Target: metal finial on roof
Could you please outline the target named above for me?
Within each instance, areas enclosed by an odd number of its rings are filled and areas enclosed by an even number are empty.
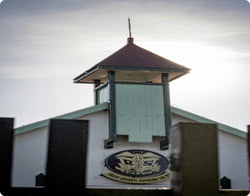
[[[131,38],[131,27],[130,18],[128,16],[128,20],[129,32],[129,38]]]
[[[127,39],[129,44],[133,43],[133,39],[131,35],[131,26],[130,19],[128,16],[128,20],[129,34],[129,38]]]

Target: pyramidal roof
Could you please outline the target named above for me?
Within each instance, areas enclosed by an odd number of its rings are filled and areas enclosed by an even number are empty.
[[[107,78],[107,71],[117,71],[117,80],[124,81],[128,80],[131,81],[153,81],[157,82],[160,78],[160,73],[169,73],[169,80],[172,80],[185,74],[189,72],[189,69],[183,66],[173,62],[165,58],[151,52],[138,46],[133,42],[133,38],[129,37],[126,45],[114,53],[95,65],[91,68],[80,75],[74,79],[74,82],[79,83],[93,83],[94,80],[100,80],[104,83]]]

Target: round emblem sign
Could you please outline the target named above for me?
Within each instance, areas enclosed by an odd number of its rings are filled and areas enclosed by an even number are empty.
[[[165,171],[168,167],[169,163],[167,159],[163,156],[161,154],[150,151],[135,149],[136,150],[131,150],[121,151],[110,156],[105,160],[105,163],[108,169],[117,174],[119,174],[123,176],[128,176],[134,178],[141,178],[151,176],[156,176],[161,174],[165,172]]]

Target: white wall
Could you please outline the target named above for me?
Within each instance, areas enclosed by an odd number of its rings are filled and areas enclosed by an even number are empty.
[[[248,172],[248,168],[247,147],[247,143],[246,139],[243,139],[239,137],[220,131],[218,136],[219,140],[219,153],[220,177],[226,176],[227,177],[231,179],[232,190],[233,189],[242,189],[247,190],[249,189]]]
[[[48,133],[47,128],[44,128],[34,131],[22,134],[16,136],[14,140],[14,155],[13,159],[12,182],[12,186],[17,187],[28,187],[35,186],[35,176],[41,173],[45,173],[45,168],[47,153],[47,143]]]
[[[80,119],[90,120],[89,123],[89,143],[88,147],[89,151],[88,155],[87,172],[87,186],[90,188],[118,188],[127,187],[127,185],[107,179],[99,175],[106,170],[104,164],[104,160],[110,155],[119,151],[130,149],[143,149],[157,152],[165,156],[168,156],[168,151],[160,151],[159,148],[160,137],[154,137],[154,143],[128,143],[125,136],[118,136],[118,142],[114,143],[114,148],[110,149],[104,149],[104,140],[108,138],[108,114],[106,111],[102,111],[79,118]],[[16,187],[30,187],[35,186],[35,176],[40,173],[45,173],[45,169],[47,153],[47,144],[48,132],[47,128],[40,129],[15,136],[13,167],[13,177],[12,184]],[[231,179],[232,187],[234,189],[249,189],[248,172],[246,140],[236,136],[219,131],[219,159],[220,177],[226,176]],[[158,187],[170,187],[168,180],[167,182],[146,186],[150,188]],[[189,122],[189,120],[177,116],[173,116],[173,124],[180,122]],[[140,185],[131,185],[132,188],[140,188]]]
[[[119,141],[115,143],[115,147],[111,149],[104,149],[104,140],[108,138],[108,114],[106,111],[102,111],[79,118],[83,120],[89,120],[89,134],[87,171],[87,188],[123,188],[128,187],[128,185],[113,181],[101,176],[105,169],[104,162],[107,157],[112,154],[123,150],[132,149],[141,149],[154,151],[167,156],[168,151],[160,151],[159,146],[160,138],[155,137],[153,143],[128,143],[126,136],[119,136]],[[19,135],[15,137],[13,173],[13,186],[18,187],[35,187],[35,176],[40,173],[45,173],[47,150],[48,127]],[[169,187],[169,181],[166,182],[147,186],[150,187]],[[130,185],[134,188],[140,188],[140,185]]]
[[[17,187],[35,187],[35,176],[41,173],[45,174],[46,168],[47,155],[48,137],[48,127],[44,127],[46,128],[39,129],[29,132],[17,135],[14,140],[14,152],[13,161],[12,182],[12,186]],[[89,127],[90,137],[97,137],[103,134],[107,134],[107,118],[106,112],[98,112],[91,115],[87,115],[79,119],[89,120]],[[98,146],[102,144],[103,149],[103,141],[95,140],[93,144]],[[93,136],[92,132],[97,135]],[[91,130],[96,130],[94,132]],[[95,163],[91,163],[91,165]]]

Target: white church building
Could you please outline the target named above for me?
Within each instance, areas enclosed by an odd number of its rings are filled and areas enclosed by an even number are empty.
[[[151,188],[171,188],[170,180],[171,172],[169,168],[169,149],[171,145],[168,138],[171,133],[171,127],[181,122],[213,123],[217,125],[218,133],[219,175],[218,184],[221,178],[225,177],[231,182],[230,189],[249,189],[247,147],[247,133],[231,127],[170,105],[169,94],[169,82],[188,73],[189,69],[155,54],[136,45],[130,36],[125,46],[78,76],[74,79],[74,83],[88,83],[94,85],[95,99],[95,105],[55,117],[55,119],[69,119],[88,120],[89,124],[88,131],[87,176],[86,187],[93,189],[104,188],[121,189],[129,186],[136,189],[144,187]],[[12,181],[12,187],[30,187],[41,186],[36,180],[40,173],[46,175],[46,165],[49,125],[51,119],[48,119],[26,125],[15,129]]]

